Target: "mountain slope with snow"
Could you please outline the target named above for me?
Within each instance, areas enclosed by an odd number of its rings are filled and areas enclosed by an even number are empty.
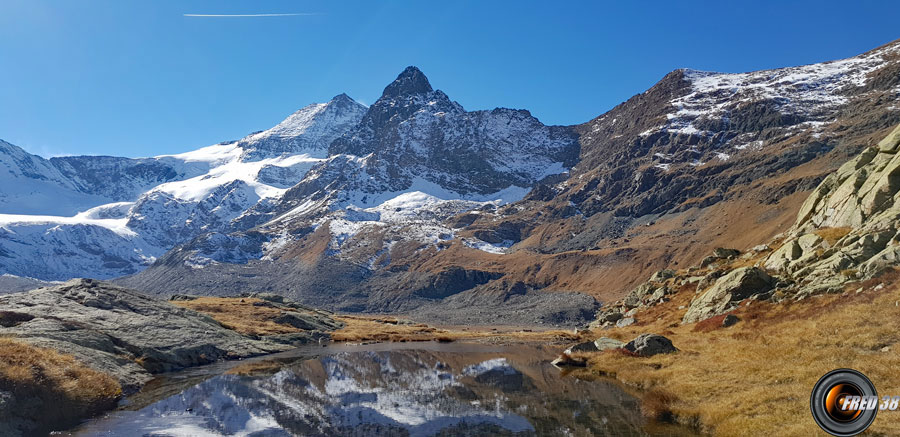
[[[215,145],[182,154],[135,159],[108,157],[66,157],[47,160],[27,153],[7,143],[0,144],[0,161],[9,171],[0,175],[8,181],[0,190],[0,272],[48,280],[60,280],[76,277],[110,278],[138,272],[174,246],[204,233],[230,229],[232,221],[254,205],[267,202],[282,195],[286,188],[298,183],[311,167],[326,158],[328,143],[358,122],[366,108],[342,94],[327,103],[310,105],[293,114],[274,128],[250,135],[236,142]]]
[[[133,287],[164,295],[176,289],[219,294],[235,289],[282,292],[304,300],[349,311],[416,311],[427,306],[447,309],[446,321],[488,319],[498,308],[509,308],[522,323],[580,320],[595,298],[618,298],[628,287],[677,258],[690,261],[717,246],[737,246],[773,236],[800,205],[796,202],[827,173],[900,120],[900,43],[894,43],[843,61],[747,73],[708,73],[681,69],[603,115],[579,126],[546,126],[526,111],[507,109],[468,111],[432,85],[416,67],[406,68],[369,109],[340,94],[329,103],[306,106],[271,129],[187,153],[131,162],[78,159],[43,161],[19,154],[5,160],[17,168],[18,174],[72,192],[106,198],[67,217],[10,213],[0,218],[0,272],[51,280],[82,276],[110,277],[139,272],[122,280]],[[98,187],[110,187],[129,169],[141,176],[124,183],[126,195],[116,199]],[[99,168],[125,168],[101,179]],[[466,308],[490,308],[490,313],[465,312]],[[582,294],[560,298],[556,291]],[[32,261],[11,260],[10,253]]]
[[[252,233],[218,234],[214,240],[230,248],[243,247],[254,256],[241,258],[232,250],[216,250],[206,237],[181,246],[147,271],[127,280],[130,285],[161,293],[175,277],[180,287],[215,293],[207,284],[278,289],[295,297],[346,310],[414,311],[417,306],[433,304],[448,310],[448,319],[463,322],[482,315],[465,314],[464,308],[504,308],[533,316],[530,321],[558,319],[533,297],[551,291],[587,293],[602,299],[616,298],[650,274],[678,259],[693,260],[717,246],[738,246],[773,236],[796,210],[798,200],[828,172],[900,120],[900,43],[894,43],[842,61],[748,73],[705,73],[682,69],[673,71],[651,88],[587,123],[572,127],[546,127],[526,112],[513,110],[467,111],[430,85],[422,72],[410,67],[391,83],[356,126],[330,144],[328,158],[312,167],[302,181],[271,203],[259,203],[235,221]]]
[[[451,216],[479,208],[492,208],[522,199],[534,184],[549,177],[564,177],[578,152],[577,138],[571,128],[544,125],[525,111],[501,109],[468,112],[438,89],[434,90],[423,73],[410,66],[385,88],[382,97],[369,108],[357,125],[331,143],[328,157],[312,167],[302,180],[276,200],[256,205],[238,219],[236,230],[252,228],[278,237],[278,244],[267,245],[266,256],[274,259],[281,255],[280,249],[324,226],[333,234],[329,253],[340,259],[353,260],[373,269],[390,261],[389,251],[399,243],[435,245],[453,238],[456,233],[443,222]],[[195,265],[199,259],[191,256],[189,264]]]

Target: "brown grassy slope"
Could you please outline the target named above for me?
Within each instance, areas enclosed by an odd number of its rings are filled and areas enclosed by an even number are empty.
[[[185,301],[173,301],[172,303],[178,306],[207,314],[225,327],[245,335],[258,336],[283,334],[301,332],[302,330],[289,325],[277,323],[273,320],[282,314],[283,310],[270,306],[264,300],[253,298],[228,298],[202,297],[193,300]]]
[[[589,369],[576,371],[576,375],[588,378],[599,375],[613,376],[624,383],[645,390],[656,403],[654,415],[671,412],[681,422],[694,424],[717,435],[822,435],[809,413],[809,396],[816,381],[829,370],[845,367],[859,369],[872,380],[880,394],[900,394],[900,380],[895,372],[900,365],[900,290],[896,283],[897,273],[892,273],[867,283],[851,285],[843,295],[820,296],[793,303],[754,302],[733,312],[743,320],[730,328],[721,328],[721,319],[681,326],[677,323],[686,310],[677,308],[689,301],[693,294],[690,288],[684,289],[671,301],[639,314],[638,319],[652,322],[620,329],[599,331],[594,334],[628,340],[645,331],[668,335],[680,352],[641,359],[610,352],[589,354]],[[900,422],[886,412],[869,428],[876,434],[900,435]]]
[[[53,350],[32,346],[9,338],[0,338],[0,391],[11,392],[15,399],[13,406],[15,416],[33,419],[41,428],[37,433],[73,426],[77,421],[113,407],[122,393],[120,385],[112,377],[89,368],[72,357]],[[3,418],[4,410],[0,409],[0,421],[14,427],[12,418]],[[0,433],[13,431],[6,429]]]
[[[629,230],[624,237],[599,242],[597,248],[588,250],[574,250],[548,254],[538,253],[531,249],[539,245],[542,237],[547,240],[560,239],[576,231],[569,220],[542,225],[522,245],[522,249],[503,255],[493,254],[469,248],[458,242],[439,252],[430,248],[406,258],[392,254],[392,261],[398,265],[409,264],[414,271],[435,272],[456,266],[473,269],[505,273],[510,280],[519,280],[554,291],[571,291],[589,294],[604,302],[620,299],[634,287],[648,278],[652,272],[663,269],[695,264],[717,247],[734,247],[743,250],[768,240],[791,226],[796,218],[796,212],[809,193],[802,192],[788,196],[773,204],[766,204],[748,199],[722,202],[704,209],[695,208],[659,219],[651,226],[639,226]]]

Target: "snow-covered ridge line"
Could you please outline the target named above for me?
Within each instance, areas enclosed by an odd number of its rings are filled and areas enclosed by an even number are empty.
[[[109,278],[137,272],[171,248],[202,233],[228,230],[233,220],[255,205],[281,196],[285,190],[300,181],[308,170],[327,156],[327,145],[362,118],[365,108],[342,93],[330,102],[310,105],[296,112],[271,129],[253,134],[235,142],[217,144],[180,154],[134,159],[106,157],[74,157],[52,162],[30,154],[7,143],[0,144],[0,254],[15,253],[20,260],[0,259],[0,272],[46,279],[64,279],[72,277]],[[160,181],[142,188],[134,197],[119,201],[104,194],[83,193],[85,182],[81,169],[87,169],[97,175],[137,187],[146,179]],[[10,206],[10,201],[19,202],[29,214],[3,212],[3,205]],[[100,182],[103,189],[115,191],[116,186]],[[53,253],[65,253],[63,257],[54,257]],[[62,207],[52,208],[58,202]]]
[[[869,74],[885,64],[885,56],[899,52],[900,46],[891,45],[862,55],[834,61],[744,73],[718,73],[684,69],[684,78],[690,82],[694,92],[671,103],[679,110],[671,118],[696,116],[724,112],[723,100],[739,95],[743,101],[762,99],[777,101],[781,109],[789,112],[815,115],[824,107],[831,107],[847,103],[848,98],[840,93],[850,86],[864,86]]]
[[[798,66],[739,73],[724,73],[684,69],[679,70],[690,87],[688,93],[669,101],[674,110],[667,114],[664,122],[641,133],[642,138],[661,133],[705,137],[715,136],[724,126],[727,130],[737,118],[746,123],[747,115],[742,112],[749,110],[757,118],[779,114],[785,130],[795,133],[806,131],[818,139],[825,127],[834,122],[836,111],[850,102],[852,90],[866,85],[872,74],[900,54],[900,44],[891,44],[864,54],[844,59]],[[763,143],[749,133],[740,137],[723,139],[716,147],[721,150],[711,152],[714,156],[705,156],[704,162],[714,157],[727,162],[734,154],[746,149],[748,153],[760,149],[751,147]],[[678,163],[668,158],[657,162],[655,167],[666,170]],[[698,158],[681,155],[680,164],[704,164]]]
[[[27,215],[0,214],[0,228],[12,232],[16,232],[8,226],[13,225],[21,226],[24,225],[87,225],[96,226],[108,229],[123,237],[134,237],[138,235],[126,226],[127,219],[97,219],[85,217],[80,215],[72,217]]]

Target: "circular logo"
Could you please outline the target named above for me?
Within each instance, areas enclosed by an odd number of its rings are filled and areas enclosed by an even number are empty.
[[[839,369],[830,372],[823,376],[814,386],[810,400],[810,407],[814,420],[825,431],[834,436],[854,436],[866,430],[874,420],[878,411],[878,399],[876,389],[869,379],[860,372],[850,369]]]

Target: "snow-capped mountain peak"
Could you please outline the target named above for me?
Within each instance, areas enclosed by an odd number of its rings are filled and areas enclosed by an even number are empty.
[[[245,150],[243,160],[257,160],[262,158],[306,153],[312,157],[321,158],[326,157],[329,144],[336,138],[359,122],[367,108],[343,93],[336,96],[326,103],[311,104],[297,111],[272,128],[249,135],[238,141],[237,145]]]

